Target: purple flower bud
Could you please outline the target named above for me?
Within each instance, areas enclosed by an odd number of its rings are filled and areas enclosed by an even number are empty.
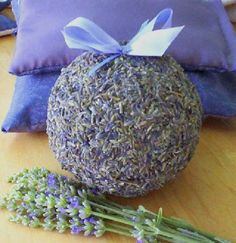
[[[66,176],[61,176],[61,179],[65,181],[69,180],[68,179]]]
[[[91,230],[91,233],[87,236],[94,236],[96,232],[94,229],[92,232]]]
[[[105,129],[106,132],[111,130],[115,125],[113,122],[109,122],[111,123],[108,123]]]
[[[152,154],[150,153],[147,154],[146,163],[149,163],[152,159]]]
[[[56,178],[54,174],[49,174],[48,177],[48,186],[51,187],[55,187],[56,185]]]
[[[134,216],[133,218],[132,216],[132,221],[135,223],[139,223],[143,220],[139,217],[141,216]]]
[[[21,203],[21,204],[23,208],[28,208],[28,205],[24,202]]]
[[[116,140],[118,138],[118,134],[115,130],[114,132],[111,132],[109,136],[109,139],[112,140]]]
[[[64,214],[66,213],[66,209],[62,207],[59,207],[58,210],[59,213]]]
[[[71,219],[69,219],[69,223],[72,224],[76,223],[75,222],[73,218]]]
[[[36,214],[32,212],[33,213],[29,213],[28,218],[31,220],[36,217]]]
[[[99,194],[97,189],[95,188],[91,188],[90,190],[94,195],[98,195]]]
[[[70,197],[68,200],[70,204],[70,207],[75,208],[79,208],[80,204],[79,206],[79,201],[77,197]]]
[[[144,243],[143,240],[137,240],[136,243]]]
[[[83,227],[77,226],[72,226],[71,229],[71,233],[74,234],[78,234],[83,231],[84,231]]]
[[[85,142],[81,145],[84,147],[89,147],[89,143],[87,142]]]
[[[93,224],[97,224],[97,220],[93,217],[89,217],[84,219],[84,223],[87,223],[85,222]]]
[[[79,223],[80,221],[80,224],[84,225],[85,223],[85,219],[80,219]],[[79,213],[78,216],[79,218]]]

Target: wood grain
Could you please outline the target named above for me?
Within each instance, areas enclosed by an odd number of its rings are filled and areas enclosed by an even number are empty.
[[[231,119],[227,120],[210,118],[205,121],[201,133],[200,143],[193,159],[187,168],[175,181],[161,190],[151,193],[145,197],[127,200],[115,198],[115,200],[135,206],[142,204],[153,211],[157,211],[159,207],[163,207],[165,214],[184,218],[196,226],[236,242],[236,149],[236,119]],[[6,134],[0,133],[0,161],[1,165],[0,174],[0,183],[1,193],[8,192],[9,186],[4,179],[8,176],[20,170],[25,167],[29,168],[37,166],[43,166],[54,171],[63,173],[48,147],[47,137],[44,133],[36,134]],[[68,242],[72,243],[85,242],[120,242],[134,242],[127,238],[109,234],[100,239],[88,238],[81,236],[73,236],[69,234],[59,234],[55,232],[45,232],[40,229],[29,229],[25,227],[8,222],[7,219],[8,213],[4,211],[0,211],[0,242],[5,243],[61,243]],[[14,87],[14,77],[8,74],[7,71],[14,48],[15,42],[14,37],[6,37],[0,39],[0,123],[2,123],[9,107]]]

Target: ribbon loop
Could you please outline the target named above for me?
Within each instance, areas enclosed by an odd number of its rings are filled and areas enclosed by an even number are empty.
[[[168,8],[163,10],[158,14],[157,19],[155,26],[155,28],[164,29],[171,28],[172,26],[173,10],[170,8]]]
[[[93,22],[85,18],[81,17],[79,17],[68,24],[64,29],[63,34],[66,42],[69,47],[72,48],[88,50],[107,54],[114,53],[118,52],[121,48],[119,44],[119,43]]]

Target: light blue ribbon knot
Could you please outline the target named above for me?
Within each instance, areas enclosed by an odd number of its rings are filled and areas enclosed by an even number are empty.
[[[89,75],[93,75],[96,71],[109,62],[122,55],[137,56],[154,56],[158,57],[163,56],[167,49],[180,33],[185,26],[172,27],[173,10],[169,8],[163,10],[154,18],[150,21],[148,20],[143,23],[135,36],[125,45],[121,45],[101,28],[93,22],[86,18],[81,17],[77,18],[64,27],[63,33],[65,41],[69,48],[80,49],[97,53],[98,54],[113,54],[99,64],[95,65],[89,73]]]

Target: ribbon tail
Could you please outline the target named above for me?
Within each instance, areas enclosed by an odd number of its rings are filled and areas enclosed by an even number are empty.
[[[98,69],[99,69],[113,60],[119,56],[120,56],[120,54],[116,54],[111,56],[110,56],[102,61],[102,62],[96,65],[90,70],[88,74],[90,77],[94,76]]]
[[[185,27],[183,26],[179,27],[172,28],[159,30],[158,30],[147,33],[142,36],[130,45],[131,50],[128,54],[128,55],[137,56],[162,56],[177,37],[183,29]]]

